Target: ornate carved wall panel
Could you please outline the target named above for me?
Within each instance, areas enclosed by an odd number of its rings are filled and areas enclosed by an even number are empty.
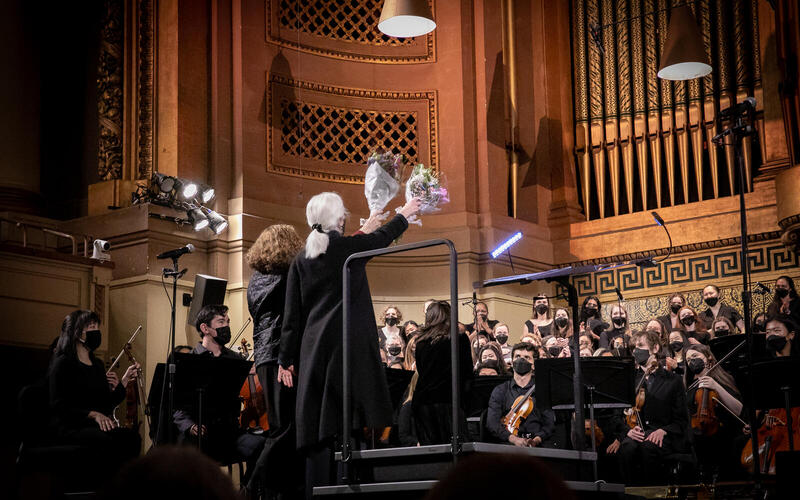
[[[136,92],[137,96],[135,137],[137,153],[134,174],[136,179],[149,179],[153,170],[154,106],[155,37],[154,32],[155,23],[154,0],[137,0],[136,41],[137,67]]]
[[[98,162],[98,174],[102,180],[120,179],[122,175],[123,153],[122,127],[123,115],[123,83],[122,79],[123,61],[123,18],[124,2],[120,0],[106,0],[103,5],[104,15],[102,22],[100,51],[98,62],[97,87],[97,104],[99,127]]]
[[[286,47],[334,58],[364,61],[376,63],[410,63],[431,62],[435,60],[435,31],[427,35],[414,38],[395,38],[384,35],[377,28],[384,0],[265,0],[267,7],[267,40]]]
[[[718,112],[754,94],[762,107],[758,20],[758,0],[699,0],[690,4],[702,33],[713,70],[706,78],[684,82],[671,82],[657,77],[662,47],[666,40],[670,6],[684,4],[683,0],[574,0],[572,4],[576,154],[580,196],[588,220],[732,195],[738,192],[732,145],[717,148],[709,140],[720,131]],[[751,175],[761,163],[763,145],[746,138],[744,147],[747,176],[745,189],[749,191]],[[601,26],[598,43],[592,39],[590,26]],[[763,131],[763,112],[759,111],[756,122],[759,132]]]
[[[378,146],[405,155],[408,163],[420,162],[438,169],[437,122],[437,101],[435,92],[397,92],[337,87],[296,80],[276,74],[269,74],[267,82],[268,147],[267,170],[276,173],[346,183],[362,183],[368,154]]]

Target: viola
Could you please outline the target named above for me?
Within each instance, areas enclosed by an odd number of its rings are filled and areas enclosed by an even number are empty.
[[[522,422],[530,415],[534,408],[534,403],[531,396],[536,386],[532,385],[530,389],[524,394],[515,399],[514,403],[509,411],[503,418],[501,422],[509,433],[516,436],[519,434],[519,428]]]
[[[120,424],[116,411],[119,406],[115,407],[112,413],[112,417],[117,425],[132,429],[137,429],[140,427],[139,414],[139,406],[142,405],[144,410],[144,415],[148,425],[151,425],[150,418],[150,410],[144,392],[144,384],[143,373],[140,368],[138,375],[134,381],[134,384],[127,384],[125,405],[126,403],[125,421],[124,425]],[[132,344],[137,335],[141,331],[142,327],[140,324],[129,340],[123,347],[118,355],[107,369],[107,373],[113,370],[124,354],[133,366],[137,361],[132,352]]]
[[[240,391],[240,397],[243,406],[240,416],[240,427],[243,429],[258,429],[267,430],[269,426],[263,389],[255,372],[255,367],[254,365],[249,374]],[[246,338],[242,338],[240,348],[240,355],[247,360],[250,356],[249,352],[250,346]]]
[[[775,458],[777,453],[783,451],[789,451],[789,442],[787,428],[787,415],[785,409],[772,409],[766,414],[764,424],[758,429],[757,436],[759,446],[758,453],[761,474],[775,474]],[[741,463],[748,471],[753,472],[753,463],[752,440],[748,439],[741,455]],[[793,435],[796,448],[800,443],[800,407],[791,408]]]

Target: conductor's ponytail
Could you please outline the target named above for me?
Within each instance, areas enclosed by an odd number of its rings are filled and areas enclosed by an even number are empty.
[[[347,213],[340,195],[332,192],[325,192],[316,195],[309,200],[306,209],[307,222],[312,229],[306,240],[305,253],[306,258],[313,259],[326,252],[330,240],[328,232],[332,230],[338,231],[342,220]]]

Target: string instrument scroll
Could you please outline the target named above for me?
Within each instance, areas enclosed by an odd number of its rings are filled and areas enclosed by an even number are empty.
[[[625,410],[626,422],[631,429],[638,426],[644,431],[644,425],[641,419],[640,413],[646,401],[646,392],[643,384],[647,377],[655,371],[660,366],[656,355],[651,355],[644,368],[644,372],[635,390],[636,394],[634,405],[630,409]]]
[[[144,392],[144,382],[142,381],[143,373],[140,367],[132,385],[130,382],[126,388],[126,408],[125,423],[124,427],[136,429],[140,426],[139,417],[139,405],[143,405],[145,418],[150,426],[150,410]],[[107,370],[107,374],[114,370],[124,353],[132,366],[138,363],[132,351],[132,344],[138,334],[143,329],[140,324],[130,338],[125,344]],[[120,407],[116,406],[112,414],[113,419],[118,426],[121,426],[115,411]]]

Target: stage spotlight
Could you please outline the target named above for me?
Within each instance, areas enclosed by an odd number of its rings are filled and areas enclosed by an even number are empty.
[[[161,192],[167,194],[171,193],[175,187],[176,179],[170,176],[155,172],[152,177],[152,184]]]
[[[394,37],[414,37],[426,34],[434,30],[437,27],[427,0],[384,0],[380,18],[378,24],[378,29],[386,35]]]
[[[522,238],[522,232],[517,232],[494,250],[491,253],[492,258],[496,259],[500,255],[505,252],[518,241]]]
[[[195,231],[199,231],[205,227],[209,226],[209,221],[207,216],[203,212],[201,208],[195,207],[188,211],[188,218],[192,226]]]
[[[208,203],[213,199],[215,195],[215,191],[212,187],[205,185],[201,185],[200,191],[201,193],[201,199],[204,204]]]
[[[194,182],[188,181],[178,180],[177,189],[181,196],[185,200],[189,200],[193,199],[196,195],[198,191],[198,186]]]
[[[206,213],[210,229],[216,234],[220,234],[222,232],[228,227],[228,223],[224,217],[216,212],[210,209],[206,209]]]

